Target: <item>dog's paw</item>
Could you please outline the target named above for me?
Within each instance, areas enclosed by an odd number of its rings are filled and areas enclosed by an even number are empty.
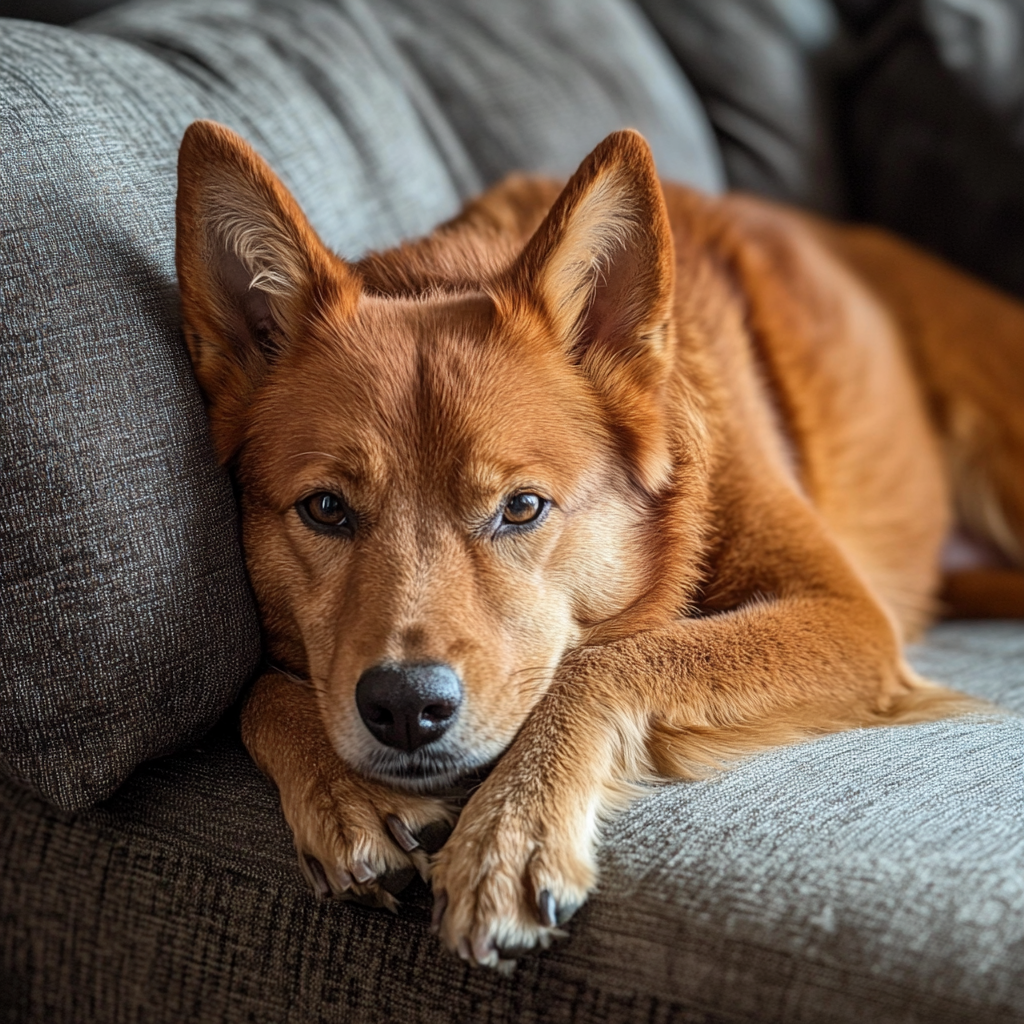
[[[547,948],[554,938],[566,935],[560,928],[585,901],[597,878],[593,857],[593,837],[552,822],[532,819],[500,801],[476,805],[483,792],[470,802],[447,843],[435,858],[432,878],[435,897],[433,928],[447,948],[469,962],[510,972],[517,957],[536,948]]]
[[[339,770],[336,775],[318,778],[298,792],[282,793],[282,807],[293,832],[300,870],[315,894],[321,897],[333,896],[396,910],[396,897],[418,874],[428,881],[430,870],[429,854],[438,849],[450,833],[455,814],[442,799],[402,793]]]

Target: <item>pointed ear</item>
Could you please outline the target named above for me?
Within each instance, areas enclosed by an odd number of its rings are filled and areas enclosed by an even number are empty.
[[[649,146],[638,132],[627,130],[610,135],[584,160],[499,288],[499,307],[509,309],[526,299],[543,314],[566,353],[599,389],[617,431],[626,441],[642,487],[656,491],[668,477],[671,466],[657,395],[672,359],[675,254],[665,201]]]
[[[252,395],[275,360],[295,341],[312,315],[327,302],[355,305],[360,285],[344,263],[326,249],[287,190],[257,153],[236,133],[211,121],[197,121],[188,127],[179,150],[176,259],[186,339],[197,378],[207,400],[213,437],[222,461],[230,459],[241,443],[246,412]]]

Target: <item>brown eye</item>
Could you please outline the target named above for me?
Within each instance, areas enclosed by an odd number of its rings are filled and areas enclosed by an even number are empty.
[[[322,532],[337,533],[352,535],[353,527],[351,513],[342,499],[336,495],[329,492],[319,492],[297,503],[296,509],[305,524]]]
[[[523,492],[512,496],[507,500],[503,510],[502,519],[502,525],[522,526],[538,520],[548,506],[548,502],[535,493]]]

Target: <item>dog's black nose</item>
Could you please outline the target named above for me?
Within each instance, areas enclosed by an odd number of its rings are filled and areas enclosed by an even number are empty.
[[[442,736],[454,721],[462,700],[462,686],[458,675],[449,665],[435,663],[380,665],[366,670],[359,679],[356,690],[356,703],[362,719],[372,734],[384,744],[409,752]]]

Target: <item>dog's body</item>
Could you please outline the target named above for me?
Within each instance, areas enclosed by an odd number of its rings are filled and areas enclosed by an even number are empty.
[[[537,179],[510,178],[427,239],[347,265],[324,249],[283,187],[242,141],[206,122],[186,133],[180,161],[179,268],[187,335],[219,451],[240,482],[246,552],[274,666],[257,681],[243,716],[244,741],[277,785],[307,876],[316,887],[389,899],[380,878],[423,860],[414,833],[453,814],[437,791],[496,761],[432,865],[438,928],[448,948],[486,965],[547,941],[594,885],[598,825],[646,780],[693,776],[755,749],[848,727],[932,719],[961,708],[957,696],[917,679],[901,658],[901,644],[930,620],[940,579],[940,550],[955,519],[1019,567],[1024,537],[1024,308],[881,233],[832,227],[746,197],[710,198],[657,181],[647,146],[632,132],[608,137],[564,188]],[[1013,600],[1021,578],[994,574]]]

